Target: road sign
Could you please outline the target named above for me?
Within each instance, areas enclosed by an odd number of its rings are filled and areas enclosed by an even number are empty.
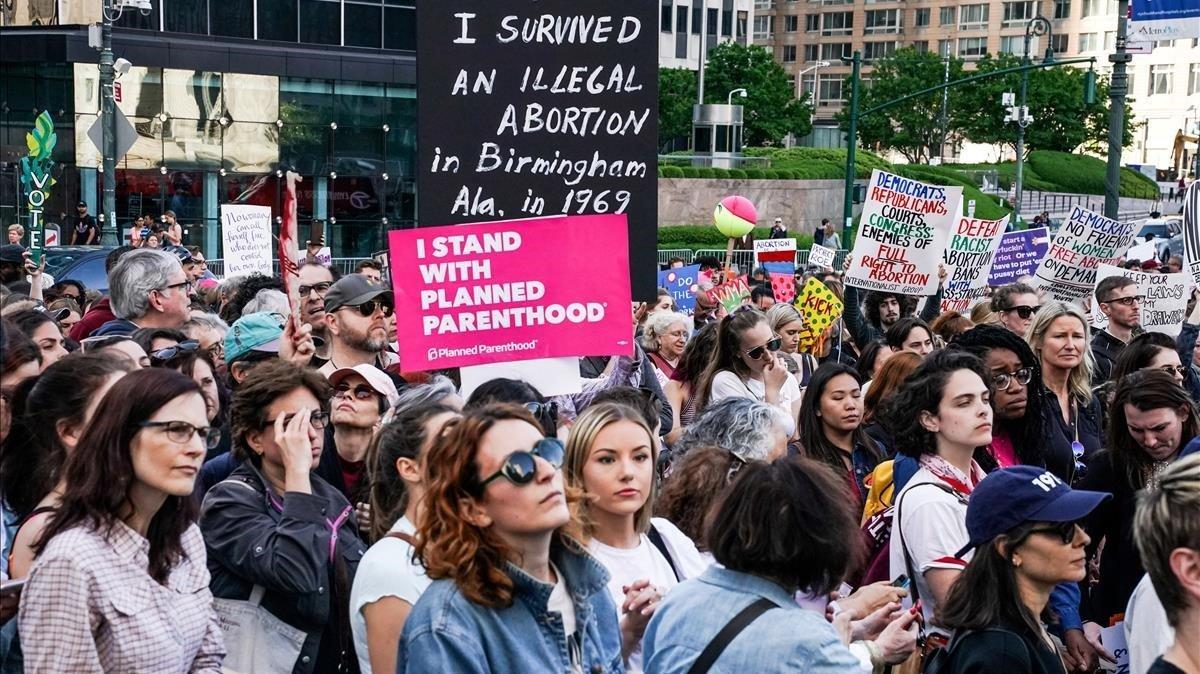
[[[114,161],[119,161],[133,146],[138,138],[138,133],[134,127],[119,108],[114,108],[115,114],[116,147]],[[102,155],[104,151],[103,144],[103,125],[104,119],[102,114],[88,131],[87,135]]]

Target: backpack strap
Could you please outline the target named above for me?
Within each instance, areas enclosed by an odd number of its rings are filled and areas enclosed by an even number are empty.
[[[650,541],[658,550],[668,562],[677,581],[682,581],[683,579],[675,562],[671,555],[667,546],[660,532],[651,524],[647,535]]]
[[[897,498],[893,527],[897,531],[905,563],[906,572],[911,580],[910,587],[914,604],[920,599],[918,588],[918,581],[913,567],[912,560],[904,540],[901,512],[900,506],[904,495],[921,486],[934,486],[955,497],[960,498],[956,492],[948,486],[935,482],[915,484],[909,491],[902,494]]]
[[[731,619],[717,634],[702,651],[689,670],[687,674],[706,674],[730,643],[736,637],[765,612],[777,606],[772,601],[766,598],[761,598],[746,607]]]

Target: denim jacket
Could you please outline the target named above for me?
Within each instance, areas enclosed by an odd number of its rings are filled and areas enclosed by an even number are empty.
[[[792,594],[774,582],[748,574],[714,566],[698,577],[684,582],[672,590],[654,614],[643,636],[643,666],[646,674],[685,674],[710,641],[742,610],[760,598],[766,598],[776,604],[729,643],[710,669],[711,674],[736,673],[805,672],[811,674],[842,674],[862,671],[859,662],[842,643],[823,615],[800,607]]]
[[[513,603],[507,608],[494,609],[474,603],[465,597],[452,579],[437,580],[421,595],[404,626],[399,652],[396,674],[425,674],[431,672],[466,674],[489,672],[559,673],[572,671],[561,615],[547,609],[553,585],[538,581],[509,562],[505,571],[514,583]],[[607,590],[608,574],[578,543],[568,540],[567,544],[552,543],[550,557],[566,583],[575,608],[577,632],[582,636],[582,671],[586,674],[624,674],[616,608]]]

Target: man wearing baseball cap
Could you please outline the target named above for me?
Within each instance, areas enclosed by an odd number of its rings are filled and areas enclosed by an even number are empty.
[[[363,275],[351,274],[340,279],[331,286],[325,296],[324,304],[327,335],[329,342],[329,361],[318,370],[328,378],[336,371],[362,364],[372,365],[382,370],[397,361],[387,350],[388,342],[387,319],[391,317],[394,309],[393,295],[390,288],[372,283]]]
[[[25,253],[26,249],[19,244],[7,244],[0,247],[0,284],[15,292],[29,293],[29,283],[24,279],[26,262]]]
[[[945,660],[931,671],[948,672],[1017,672],[1065,674],[1064,657],[1071,669],[1090,669],[1071,648],[1061,657],[1040,618],[1057,589],[1082,582],[1087,576],[1086,546],[1091,541],[1079,524],[1111,494],[1073,489],[1044,467],[1017,466],[989,473],[972,491],[965,521],[969,541],[955,556],[972,559],[950,590],[938,613],[941,626],[955,630],[953,638],[937,658]]]
[[[325,449],[315,472],[343,493],[351,503],[358,504],[367,502],[365,461],[368,447],[386,412],[397,402],[399,395],[396,387],[388,375],[372,365],[360,364],[339,369],[329,375],[329,382],[334,387],[330,408],[330,424],[327,428]]]
[[[71,236],[70,245],[88,245],[99,244],[100,232],[93,217],[88,214],[88,205],[81,200],[76,207],[76,214],[70,219],[71,225]]]

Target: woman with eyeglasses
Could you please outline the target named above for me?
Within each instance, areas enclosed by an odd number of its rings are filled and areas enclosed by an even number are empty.
[[[1085,548],[1091,541],[1077,523],[1097,511],[1110,494],[1072,489],[1054,473],[1031,465],[1001,469],[983,479],[972,494],[966,517],[967,542],[960,555],[973,550],[973,557],[950,590],[938,613],[942,625],[956,631],[943,653],[938,654],[940,672],[1066,674],[1063,657],[1045,626],[1051,615],[1051,594],[1059,584],[1083,582],[1087,574]]]
[[[518,379],[507,379],[503,377],[497,377],[481,384],[475,388],[463,409],[473,410],[499,403],[507,403],[524,407],[541,426],[547,437],[554,437],[558,435],[558,404],[550,401],[531,385]]]
[[[1087,318],[1077,306],[1050,300],[1037,313],[1030,324],[1027,339],[1038,360],[1041,371],[1041,390],[1044,402],[1043,413],[1045,420],[1042,444],[1051,447],[1066,445],[1072,451],[1073,460],[1070,484],[1076,481],[1075,473],[1085,468],[1091,456],[1104,447],[1103,415],[1098,397],[1093,394],[1091,383],[1094,362],[1090,347],[1090,327]]]
[[[67,459],[62,502],[33,549],[37,557],[23,591],[19,620],[26,672],[219,672],[225,652],[210,590],[204,542],[195,521],[195,508],[191,493],[207,446],[217,435],[206,423],[204,400],[193,380],[166,369],[143,369],[129,374],[111,386],[78,444],[82,448]]]
[[[323,430],[329,422],[330,387],[324,378],[314,371],[279,359],[260,363],[237,387],[231,413],[234,455],[243,462],[230,476],[210,489],[204,500],[200,521],[207,549],[212,591],[217,598],[247,601],[255,587],[262,589],[261,606],[283,622],[306,633],[298,652],[289,652],[282,670],[305,674],[356,670],[348,612],[350,588],[359,561],[365,551],[352,508],[343,494],[312,471],[322,456]],[[227,661],[225,666],[238,671],[250,671],[254,663]]]
[[[644,324],[641,339],[642,346],[654,367],[667,379],[673,376],[684,352],[689,336],[689,320],[687,316],[671,311],[658,311],[648,316]]]
[[[642,671],[641,640],[645,627],[662,597],[680,582],[703,572],[707,565],[692,541],[667,520],[651,517],[657,490],[655,475],[656,441],[640,412],[620,403],[602,403],[589,406],[575,422],[567,443],[564,468],[566,485],[584,492],[577,509],[589,551],[609,572],[608,590],[619,609],[622,649],[628,672]]]
[[[1109,492],[1114,498],[1099,509],[1083,524],[1093,540],[1088,557],[1100,556],[1099,582],[1091,589],[1091,601],[1085,608],[1085,631],[1092,637],[1116,615],[1124,612],[1132,592],[1145,572],[1133,542],[1133,521],[1138,491],[1156,486],[1159,475],[1179,457],[1181,449],[1200,433],[1200,424],[1195,406],[1187,392],[1170,375],[1154,368],[1129,373],[1119,381],[1110,407],[1107,449],[1091,459],[1087,473],[1079,484],[1081,488]],[[1102,540],[1104,544],[1102,552],[1096,551]]]
[[[710,403],[729,397],[744,397],[777,407],[787,418],[789,423],[785,431],[788,438],[794,437],[802,396],[799,386],[777,354],[783,340],[772,331],[763,313],[751,309],[737,312],[723,319],[718,327],[717,345],[712,357],[699,382],[697,409],[702,410]]]
[[[207,459],[229,451],[231,440],[226,406],[222,401],[227,398],[228,392],[223,390],[223,385],[218,379],[211,355],[208,351],[200,349],[186,349],[179,347],[170,347],[159,351],[151,358],[152,366],[172,369],[192,378],[200,387],[205,400],[209,425],[219,429],[221,440],[209,453]]]
[[[433,581],[413,608],[402,635],[396,672],[419,674],[438,671],[466,674],[524,667],[533,671],[569,671],[608,674],[624,673],[616,606],[606,588],[608,573],[569,532],[579,529],[569,504],[582,497],[563,483],[563,446],[555,438],[547,438],[528,410],[512,405],[490,405],[467,412],[449,424],[428,452],[424,470],[423,514],[417,528],[416,555]]]
[[[858,372],[849,366],[835,363],[826,363],[816,371],[804,396],[800,411],[799,436],[799,454],[827,465],[838,474],[844,476],[847,491],[861,507],[868,492],[864,480],[884,457],[882,451],[863,428],[863,396]]]
[[[1181,362],[1175,340],[1167,334],[1155,332],[1146,332],[1133,338],[1122,350],[1115,362],[1112,375],[1113,388],[1124,377],[1133,372],[1148,369],[1163,370],[1188,392],[1194,402],[1200,399],[1200,384],[1189,366]]]
[[[800,343],[804,332],[803,319],[794,306],[788,303],[781,302],[772,306],[766,313],[767,319],[773,332],[782,339],[779,354],[786,366],[789,373],[796,377],[799,388],[804,389],[818,366],[816,357],[811,354],[800,352]]]

